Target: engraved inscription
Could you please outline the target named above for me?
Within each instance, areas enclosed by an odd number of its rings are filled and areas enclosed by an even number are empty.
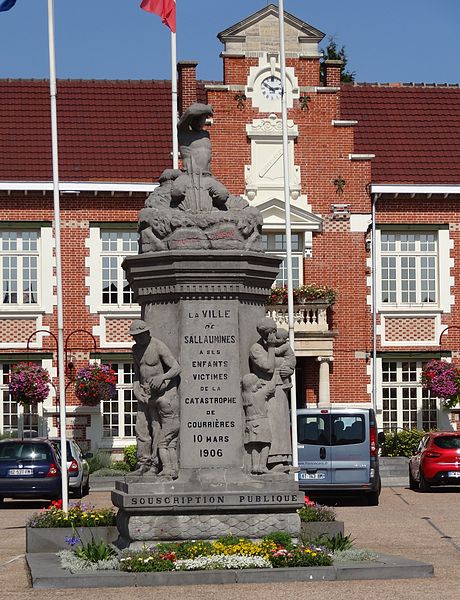
[[[238,328],[238,303],[232,300],[220,301],[217,308],[215,303],[183,300],[181,327],[181,356],[182,372],[181,395],[181,466],[191,468],[242,466],[242,413],[239,395]]]

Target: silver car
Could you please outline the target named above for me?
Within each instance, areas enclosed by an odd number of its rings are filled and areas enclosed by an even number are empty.
[[[338,408],[332,406],[328,409],[310,408],[297,410],[298,434],[299,482],[300,489],[312,493],[358,494],[365,497],[369,505],[378,505],[381,485],[379,472],[378,453],[378,444],[382,437],[378,435],[374,410],[364,408]]]
[[[83,453],[76,441],[67,439],[67,457],[68,483],[69,491],[73,497],[79,499],[89,494],[89,466],[86,459],[93,457],[91,453]],[[60,438],[54,438],[50,440],[57,449],[60,456]]]

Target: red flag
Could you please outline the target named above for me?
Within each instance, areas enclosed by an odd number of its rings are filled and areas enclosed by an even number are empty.
[[[176,33],[176,4],[175,0],[142,0],[140,7],[146,11],[154,13],[162,17],[162,22],[170,28],[172,32]]]

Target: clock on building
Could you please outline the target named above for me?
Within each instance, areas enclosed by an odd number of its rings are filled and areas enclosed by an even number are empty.
[[[272,100],[280,99],[282,95],[282,85],[281,80],[277,77],[272,75],[262,80],[261,85],[261,91],[265,98]]]

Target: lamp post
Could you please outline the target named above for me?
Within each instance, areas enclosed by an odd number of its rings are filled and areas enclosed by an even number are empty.
[[[95,337],[89,332],[83,329],[77,329],[70,332],[67,337],[63,346],[65,358],[64,378],[61,380],[62,369],[60,367],[62,360],[57,360],[57,376],[59,383],[59,388],[55,386],[57,399],[60,407],[59,418],[60,449],[61,453],[61,479],[62,485],[61,489],[62,499],[62,508],[66,513],[68,510],[68,486],[66,428],[66,407],[65,398],[68,387],[74,382],[73,369],[73,362],[69,359],[69,355],[72,350],[85,350],[88,348],[82,347],[71,347],[68,340],[74,335],[78,333],[83,333],[91,337],[93,344],[93,350],[97,354],[97,347]],[[31,340],[39,333],[48,335],[55,341],[55,351],[59,356],[59,341],[55,334],[47,330],[41,329],[32,333],[27,340],[27,350],[29,353]],[[66,378],[70,380],[66,384],[65,380]],[[60,397],[63,389],[63,397]]]

